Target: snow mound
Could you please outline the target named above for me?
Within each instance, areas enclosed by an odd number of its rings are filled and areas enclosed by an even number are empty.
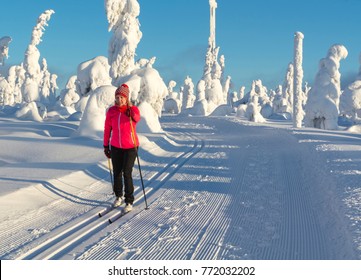
[[[161,132],[163,131],[160,124],[158,115],[157,113],[151,105],[147,102],[143,102],[139,105],[139,109],[141,114],[141,119],[137,125],[137,131],[140,133],[156,133]]]
[[[101,86],[90,92],[90,96],[88,101],[81,121],[78,130],[72,135],[75,137],[79,137],[100,138],[103,136],[103,132],[106,112],[110,105],[112,105],[114,101],[114,93],[117,87],[111,86]]]
[[[42,110],[46,107],[42,106],[37,106],[39,105],[35,102],[31,102],[29,103],[25,103],[15,114],[16,117],[23,120],[27,120],[41,122],[43,121],[43,117],[40,115]],[[46,114],[46,111],[43,111],[42,115]]]
[[[347,131],[355,133],[361,133],[361,125],[356,125],[349,127],[347,130]]]
[[[210,115],[211,116],[227,116],[232,114],[232,108],[228,105],[221,105],[217,107]]]

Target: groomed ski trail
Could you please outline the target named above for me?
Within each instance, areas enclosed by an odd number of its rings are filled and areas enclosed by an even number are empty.
[[[189,133],[205,142],[203,149],[193,157],[169,178],[159,192],[159,197],[152,201],[149,211],[143,211],[125,223],[119,225],[111,234],[81,254],[77,259],[255,259],[357,259],[343,216],[333,204],[333,198],[327,195],[327,190],[333,183],[322,166],[322,162],[313,151],[301,147],[291,131],[260,126],[249,126],[224,118],[183,118],[163,117],[163,128],[170,133]]]
[[[23,192],[44,195],[43,205],[39,208],[0,222],[2,230],[0,234],[0,257],[4,259],[220,259],[358,259],[357,243],[348,226],[346,214],[342,212],[340,196],[335,196],[333,190],[338,186],[325,168],[324,158],[319,157],[314,146],[305,145],[302,132],[248,123],[234,118],[216,117],[172,117],[162,117],[165,134],[145,136],[158,145],[145,148],[140,154],[150,210],[144,210],[140,187],[137,191],[139,200],[133,211],[109,225],[107,215],[98,219],[98,213],[110,205],[113,199],[109,183],[109,174],[105,162],[93,165],[63,177],[41,182],[28,188]],[[139,178],[135,169],[135,184],[140,186]],[[10,193],[2,201],[12,197]],[[117,214],[111,210],[110,215]]]

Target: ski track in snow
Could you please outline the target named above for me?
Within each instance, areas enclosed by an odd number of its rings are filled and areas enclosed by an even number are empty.
[[[119,210],[113,210],[103,218],[96,218],[97,213],[111,204],[113,197],[109,190],[109,175],[106,164],[102,163],[77,176],[73,174],[49,181],[48,187],[43,191],[56,200],[15,220],[10,219],[1,222],[0,247],[1,259],[28,258],[82,259],[165,259],[169,260],[184,259],[361,259],[361,240],[353,237],[345,217],[349,216],[356,217],[354,207],[345,210],[335,193],[337,185],[324,168],[324,158],[319,155],[323,152],[337,152],[337,148],[328,146],[327,140],[299,139],[305,136],[288,129],[280,129],[259,125],[240,125],[239,121],[225,118],[170,117],[164,116],[161,125],[167,133],[167,137],[150,136],[150,140],[158,143],[163,150],[162,156],[154,156],[151,151],[140,151],[142,169],[150,210],[145,210],[140,186],[136,192],[137,202],[133,211],[110,225],[106,223],[108,216]],[[351,185],[342,199],[347,206],[360,203],[360,190]],[[87,187],[74,192],[73,177],[87,179]],[[140,182],[137,165],[134,166],[135,183],[139,186]],[[358,219],[351,226],[356,233],[360,231]],[[335,169],[340,165],[340,161],[334,161]]]
[[[79,259],[239,259],[343,259],[356,258],[344,224],[336,219],[339,215],[329,204],[328,198],[322,198],[323,191],[313,192],[314,187],[327,186],[333,183],[319,175],[321,171],[314,167],[316,160],[302,154],[304,149],[298,148],[297,139],[287,131],[249,126],[241,130],[237,125],[231,126],[232,133],[223,129],[221,120],[212,119],[202,132],[193,135],[206,140],[205,147],[184,166],[166,185],[166,192],[151,205],[152,212],[145,211],[117,229],[112,235],[104,239],[79,257]],[[185,121],[175,126],[188,132],[194,125]]]

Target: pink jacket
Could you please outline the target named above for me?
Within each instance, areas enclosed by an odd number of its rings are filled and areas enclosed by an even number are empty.
[[[118,106],[113,106],[108,109],[106,114],[106,118],[104,128],[104,133],[103,142],[104,146],[110,145],[118,148],[129,149],[134,148],[135,146],[132,134],[134,132],[135,139],[137,148],[139,145],[139,140],[136,131],[136,125],[140,118],[140,114],[139,109],[135,106],[131,106],[131,112],[132,122],[130,121],[130,117],[127,116],[126,113],[121,113]],[[131,123],[133,127],[132,130]]]

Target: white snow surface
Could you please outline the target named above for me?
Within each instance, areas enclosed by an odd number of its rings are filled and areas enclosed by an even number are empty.
[[[180,116],[163,115],[160,120],[162,131],[158,133],[141,133],[140,163],[149,210],[145,210],[145,204],[137,161],[133,171],[136,197],[133,211],[118,219],[120,209],[114,209],[100,218],[98,214],[110,206],[113,200],[108,164],[103,154],[101,137],[75,137],[80,122],[66,120],[39,122],[16,119],[10,116],[0,116],[0,256],[2,260],[24,259],[111,260],[115,259],[180,260],[202,259],[209,260],[255,259],[260,260],[277,259],[337,259],[361,259],[361,140],[360,129],[327,131],[310,128],[293,128],[291,121],[268,121],[256,123],[232,116]],[[110,225],[108,219],[114,219]]]

